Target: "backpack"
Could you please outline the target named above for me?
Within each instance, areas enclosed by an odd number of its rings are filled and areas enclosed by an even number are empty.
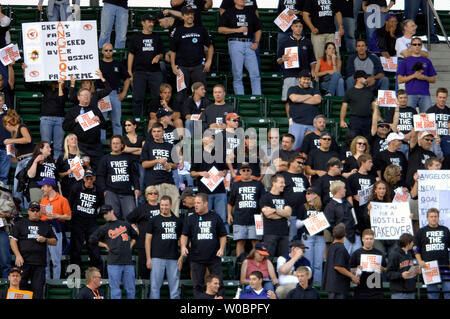
[[[18,173],[15,177],[18,181],[17,190],[17,192],[22,192],[23,196],[28,200],[26,201],[30,201],[29,185],[30,181],[27,172],[28,171],[27,166],[20,171]]]

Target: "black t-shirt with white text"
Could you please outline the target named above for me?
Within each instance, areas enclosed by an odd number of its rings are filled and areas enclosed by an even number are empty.
[[[416,247],[415,253],[420,253],[422,259],[426,262],[436,260],[438,261],[439,267],[446,270],[446,275],[448,275],[449,269],[449,253],[448,249],[450,246],[450,231],[446,226],[440,225],[434,228],[433,228],[428,225],[419,229],[419,230],[415,236],[414,243]]]
[[[288,220],[284,217],[279,219],[267,219],[263,213],[263,223],[264,235],[288,236],[289,234]],[[290,204],[283,194],[277,195],[276,196],[269,192],[263,195],[260,201],[260,205],[261,209],[267,206],[279,210],[285,209],[286,206],[290,206],[292,209],[292,204]]]
[[[379,153],[375,158],[374,164],[375,164],[377,170],[380,170],[382,179],[384,179],[384,172],[387,166],[391,164],[395,164],[401,168],[401,177],[400,182],[404,183],[407,170],[408,163],[405,156],[402,152],[398,151],[394,152],[390,152],[388,149],[384,151]]]
[[[97,216],[97,208],[103,204],[104,200],[104,196],[102,192],[95,186],[95,184],[93,188],[87,188],[84,184],[84,180],[75,184],[72,188],[68,199],[71,208],[72,216],[72,222],[96,222]]]
[[[228,9],[220,16],[219,21],[218,27],[225,27],[234,29],[244,26],[248,27],[248,31],[246,35],[243,33],[235,33],[227,34],[227,39],[234,38],[245,38],[252,39],[255,32],[262,29],[262,24],[260,19],[256,15],[254,10],[249,7],[245,7],[241,11],[234,6]]]
[[[305,196],[307,187],[308,189],[310,185],[308,180],[304,174],[296,174],[286,171],[281,173],[285,180],[284,196],[288,199],[288,201],[294,205],[292,213],[292,216],[296,216],[299,208],[306,200]]]
[[[181,219],[172,214],[168,218],[161,215],[153,217],[149,222],[147,228],[146,233],[152,234],[151,247],[151,258],[172,259],[176,259],[179,257],[178,248],[178,240],[181,235],[183,225]]]
[[[51,178],[56,180],[57,182],[57,170],[56,165],[53,161],[49,162],[37,163],[36,168],[36,173],[34,178],[29,179],[30,183],[29,185],[30,189],[33,188],[40,188],[42,187],[36,183],[41,181],[45,178]],[[28,171],[33,164],[34,160],[33,158],[28,162],[27,167]]]
[[[320,148],[320,135],[318,135],[314,132],[308,133],[310,134],[305,135],[302,144],[301,148],[301,152],[306,154],[308,155],[312,150]],[[332,151],[339,153],[340,150],[335,138],[332,138],[330,149]]]
[[[339,154],[336,152],[330,150],[328,151],[323,151],[320,149],[313,149],[308,155],[305,165],[307,165],[311,167],[311,169],[316,170],[327,171],[327,167],[326,165],[329,160],[333,157],[339,158]],[[311,184],[315,184],[313,183],[320,177],[317,175],[313,175],[311,178]]]
[[[200,172],[205,171],[207,172],[214,167],[219,171],[227,170],[228,168],[225,163],[219,163],[223,160],[220,158],[219,160],[208,163],[204,160],[200,163],[192,163],[190,171]],[[213,194],[226,193],[223,179],[212,192],[209,189],[201,180],[203,177],[197,177],[199,192],[209,194]],[[214,151],[210,153],[212,157],[216,153]],[[205,150],[205,154],[207,153]]]
[[[322,206],[325,207],[331,199],[332,195],[330,191],[330,185],[335,181],[341,181],[345,183],[346,191],[346,197],[350,195],[349,192],[348,180],[342,176],[341,175],[333,176],[326,174],[320,177],[313,183],[312,182],[313,187],[317,188],[320,190],[320,194],[318,194],[321,198],[322,202]]]
[[[360,277],[360,284],[355,287],[355,297],[358,298],[370,299],[371,298],[383,298],[384,294],[382,285],[377,288],[376,286],[371,288],[370,289],[366,283],[375,281],[368,278],[374,273],[370,272],[363,271]],[[379,250],[373,247],[370,251],[363,248],[360,248],[351,255],[350,260],[350,267],[355,268],[361,264],[361,255],[375,255],[382,257],[381,267],[386,267],[386,260],[384,254]],[[379,278],[382,278],[381,273]]]
[[[139,172],[137,166],[133,165],[133,161],[130,155],[126,153],[123,153],[118,155],[108,154],[104,155],[100,160],[97,170],[97,182],[101,191],[110,191],[117,194],[128,195],[132,195],[134,190],[139,189]]]
[[[417,170],[425,168],[425,163],[428,158],[435,157],[435,153],[429,150],[426,150],[417,144],[414,148],[410,150],[408,161],[408,167],[406,171],[406,178],[405,182],[407,186],[411,189],[415,183],[414,178],[414,174]]]
[[[404,134],[408,133],[414,128],[413,115],[417,114],[417,112],[414,108],[407,106],[409,107],[399,107],[399,118],[397,128],[397,130]],[[390,123],[393,123],[393,118],[395,113],[395,109],[389,109],[386,117],[386,121]]]
[[[142,151],[140,159],[141,163],[145,161],[150,161],[161,158],[166,158],[168,163],[173,163],[172,154],[171,154],[173,146],[169,143],[166,142],[160,143],[155,142],[151,140],[147,139]],[[172,171],[167,171],[162,164],[158,163],[150,168],[146,168],[146,175],[145,182],[146,186],[157,185],[164,183],[175,184],[172,175]]]
[[[126,80],[129,76],[127,69],[124,63],[114,60],[110,62],[106,62],[100,59],[99,64],[102,74],[113,90],[118,90],[121,86],[121,80]],[[104,88],[103,81],[96,81],[97,88]]]
[[[311,208],[307,209],[305,205],[301,205],[299,208],[297,216],[297,219],[303,221],[310,217],[315,216],[324,212],[321,210],[316,210],[313,208]],[[305,226],[304,228],[303,226],[303,230],[308,236],[309,234],[309,233]],[[323,231],[320,232],[314,235],[315,236],[323,236]]]
[[[441,109],[435,105],[427,109],[426,113],[436,113],[435,117],[437,129],[437,133],[439,136],[443,136],[448,135],[448,128],[447,124],[450,118],[450,109],[446,106],[442,109]]]
[[[254,215],[260,214],[260,208],[259,203],[260,199],[264,193],[264,187],[260,181],[255,181],[254,180],[247,182],[241,181],[233,183],[231,186],[230,196],[228,202],[232,206],[234,206],[233,217],[233,225],[245,225],[247,226],[255,224]]]
[[[135,35],[130,42],[128,47],[130,53],[134,54],[133,66],[132,68],[133,72],[141,71],[146,72],[159,72],[161,71],[159,63],[151,64],[154,57],[160,54],[164,54],[164,45],[159,35],[153,32],[150,34],[146,34],[140,33]]]
[[[206,61],[205,51],[204,47],[209,47],[211,43],[209,33],[203,25],[195,25],[188,28],[184,26],[177,27],[170,42],[170,50],[176,53],[175,60],[175,64],[180,66],[191,67],[199,65]]]
[[[331,33],[335,34],[335,29],[334,18],[335,14],[340,11],[340,7],[336,6],[336,1],[331,0],[325,1],[309,0],[305,0],[303,7],[303,11],[309,12],[312,24],[319,30],[319,34]]]

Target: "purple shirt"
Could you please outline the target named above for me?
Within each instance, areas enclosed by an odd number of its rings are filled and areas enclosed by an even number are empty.
[[[437,74],[433,66],[431,61],[427,58],[423,57],[408,57],[401,62],[399,66],[397,74],[404,76],[408,76],[414,74],[416,70],[412,70],[414,64],[418,62],[422,63],[423,69],[423,75],[431,77],[432,76],[436,76]],[[430,95],[429,88],[429,83],[426,81],[415,79],[413,79],[406,83],[406,90],[408,95]]]

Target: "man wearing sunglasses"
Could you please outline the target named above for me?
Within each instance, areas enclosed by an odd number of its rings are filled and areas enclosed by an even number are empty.
[[[406,185],[411,189],[414,184],[414,180],[413,175],[420,169],[425,169],[424,165],[427,159],[432,157],[436,157],[435,153],[431,151],[432,145],[436,138],[431,132],[427,131],[421,132],[416,132],[411,139],[410,144],[410,155],[408,163],[408,168],[406,172]],[[437,138],[438,142],[440,139],[438,136]]]
[[[28,210],[28,218],[24,218],[15,224],[10,235],[10,243],[11,249],[15,256],[15,265],[21,268],[22,272],[22,279],[20,283],[21,290],[33,290],[33,299],[42,299],[45,282],[45,268],[47,264],[47,245],[56,246],[57,242],[56,236],[52,229],[51,225],[46,222],[40,220],[40,212],[41,208],[40,203],[35,201],[30,203]],[[28,288],[28,281],[31,280],[31,289]]]
[[[313,149],[320,148],[320,139],[321,135],[326,129],[326,117],[322,114],[318,114],[313,120],[314,131],[310,133],[306,133],[301,147],[301,151],[305,156],[309,154]],[[332,138],[331,145],[331,150],[334,151],[339,152],[339,147],[334,138]]]
[[[330,132],[325,132],[321,134],[320,143],[320,148],[312,150],[309,154],[305,164],[306,164],[305,171],[306,175],[311,176],[311,183],[313,184],[320,177],[327,173],[327,163],[330,159],[334,157],[339,158],[339,154],[331,150],[330,149],[332,138]]]
[[[434,144],[432,149],[435,154],[440,158],[440,149],[443,156],[446,157],[450,154],[450,145],[449,126],[450,112],[450,108],[446,105],[448,96],[448,88],[441,87],[436,90],[436,104],[428,109],[425,113],[435,113],[436,124],[437,128],[437,135],[441,137],[441,142],[436,149]]]

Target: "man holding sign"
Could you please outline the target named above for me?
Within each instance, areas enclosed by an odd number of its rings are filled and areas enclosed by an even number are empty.
[[[428,109],[426,112],[427,114],[434,113],[435,117],[437,131],[437,135],[441,138],[440,148],[442,151],[444,157],[450,154],[450,141],[449,130],[450,108],[446,104],[448,96],[448,88],[441,87],[436,90],[436,104]],[[437,153],[436,151],[433,152]]]
[[[445,299],[450,299],[450,279],[449,258],[450,238],[450,232],[447,227],[439,224],[439,209],[432,208],[427,211],[427,217],[428,225],[421,228],[416,235],[414,240],[415,248],[415,256],[419,264],[422,268],[426,268],[426,262],[437,260],[439,267],[439,272],[441,277],[442,289]],[[428,284],[427,287],[428,299],[439,299],[440,291],[438,284]]]

